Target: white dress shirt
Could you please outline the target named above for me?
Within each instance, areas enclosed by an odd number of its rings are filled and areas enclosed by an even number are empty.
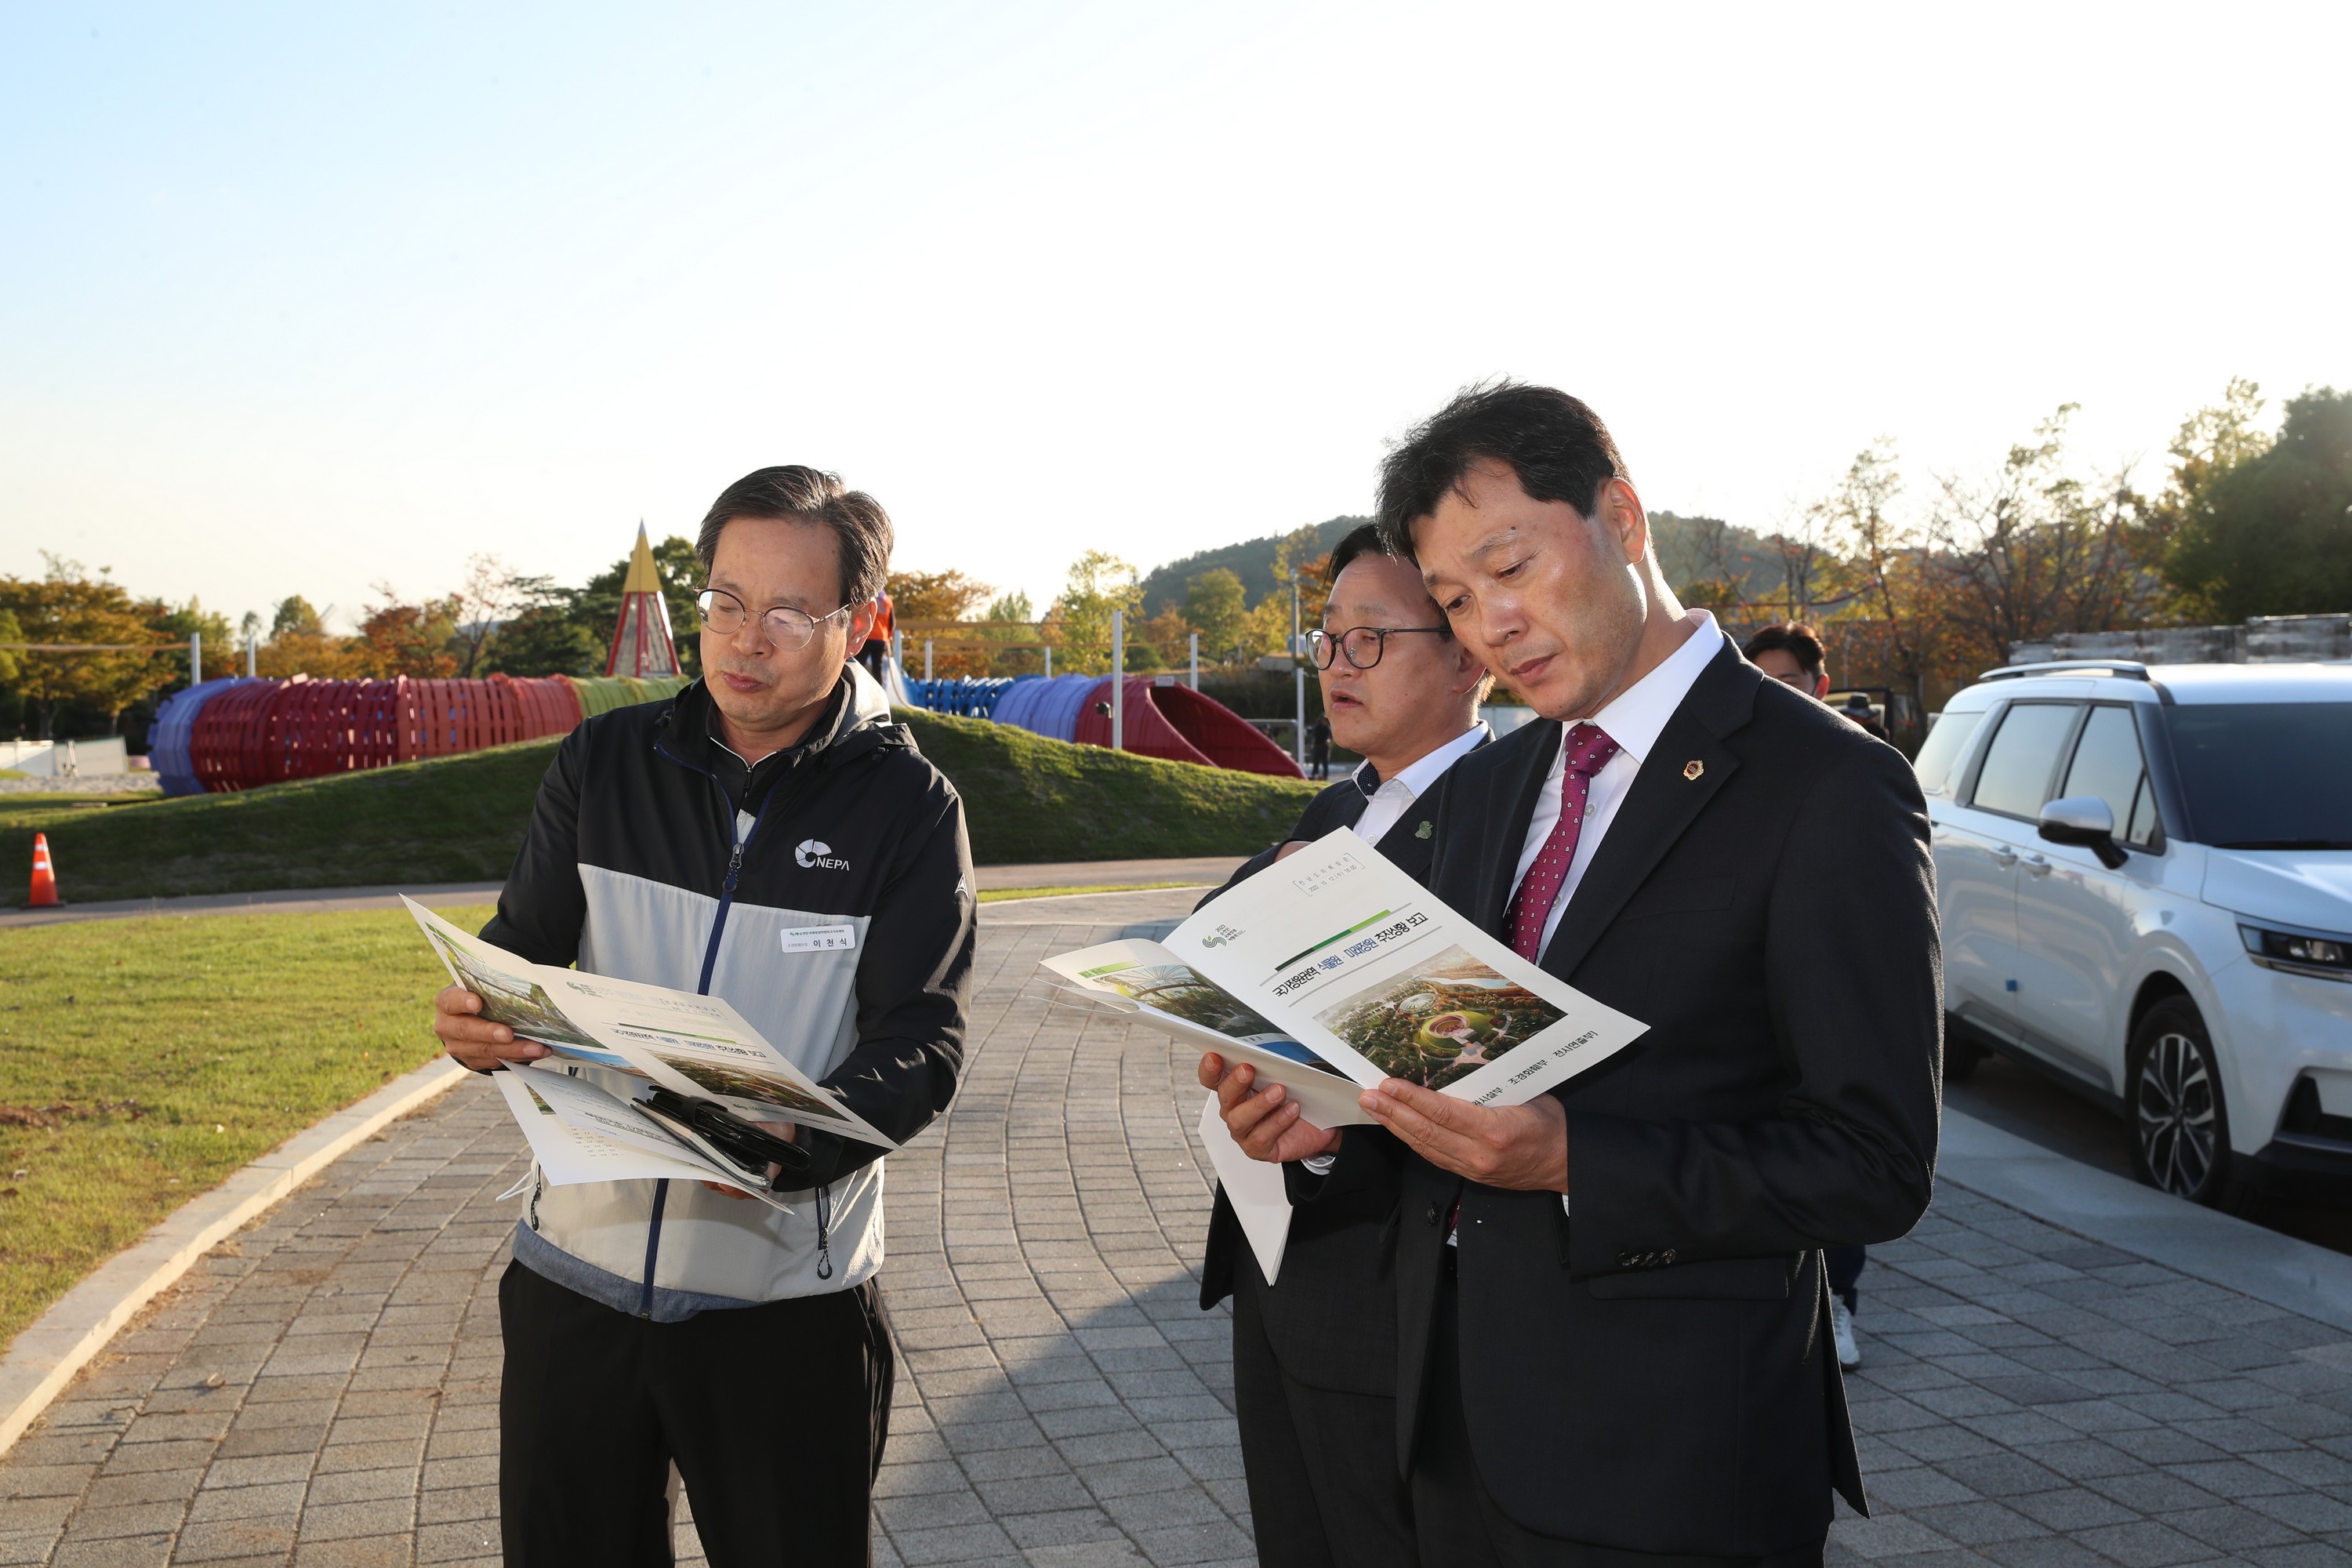
[[[1422,794],[1425,793],[1457,761],[1488,735],[1488,726],[1479,720],[1465,733],[1433,751],[1400,771],[1395,777],[1381,781],[1370,796],[1365,809],[1352,828],[1366,842],[1377,845]],[[1357,770],[1360,781],[1363,770],[1370,764],[1363,763]]]
[[[1690,610],[1685,621],[1693,630],[1665,660],[1589,719],[1618,744],[1619,749],[1590,781],[1585,821],[1570,868],[1543,928],[1542,945],[1548,946],[1567,907],[1643,763],[1701,671],[1723,647],[1725,640],[1706,609]],[[1557,752],[1533,814],[1511,886],[1516,891],[1559,821],[1567,749],[1563,743]]]

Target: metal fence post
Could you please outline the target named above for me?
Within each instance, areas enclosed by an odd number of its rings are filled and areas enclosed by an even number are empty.
[[[192,688],[202,682],[202,641],[200,632],[192,632],[189,638],[190,684]]]
[[[1190,685],[1192,689],[1197,692],[1199,686],[1199,634],[1193,631],[1189,638]]]
[[[927,637],[924,643],[925,662],[924,667],[924,680],[929,681],[933,679],[934,665],[933,657],[934,644],[933,639]]]
[[[1112,749],[1116,751],[1123,750],[1123,721],[1124,666],[1123,612],[1115,609],[1112,614],[1112,691],[1111,709]]]
[[[1290,650],[1294,662],[1295,705],[1294,746],[1302,775],[1305,772],[1307,760],[1305,716],[1305,681],[1304,666],[1297,662],[1303,650],[1301,644],[1301,601],[1298,577],[1294,571],[1291,582],[1293,606],[1293,624]]]

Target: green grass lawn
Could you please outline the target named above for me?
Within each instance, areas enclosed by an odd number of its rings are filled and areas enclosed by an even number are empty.
[[[446,978],[404,910],[331,914],[163,917],[0,930],[0,1343],[93,1268],[184,1202],[299,1131],[439,1053],[428,1026],[430,998]],[[443,910],[460,926],[476,929],[491,912],[483,908]]]
[[[457,756],[230,794],[125,805],[0,797],[0,902],[22,901],[35,831],[47,831],[64,898],[79,901],[284,889],[502,879],[520,844],[538,784],[557,742],[544,740]],[[1068,744],[982,721],[902,714],[966,800],[975,859],[983,864],[1252,853],[1287,831],[1314,786]]]

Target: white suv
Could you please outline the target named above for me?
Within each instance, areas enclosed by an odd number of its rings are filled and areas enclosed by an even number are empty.
[[[1944,946],[1948,1077],[1964,1079],[1989,1048],[2041,1067],[2126,1115],[2141,1179],[2200,1204],[2229,1205],[2255,1185],[2263,1167],[2352,1174],[2352,666],[2063,662],[1993,670],[1947,705],[1916,763],[1930,810]]]

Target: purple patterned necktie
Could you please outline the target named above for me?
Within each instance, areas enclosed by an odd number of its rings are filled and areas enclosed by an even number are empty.
[[[1531,962],[1538,962],[1545,928],[1574,860],[1587,808],[1591,777],[1620,750],[1618,743],[1594,724],[1580,722],[1568,729],[1564,743],[1566,750],[1559,820],[1514,895],[1507,914],[1512,946],[1518,954]]]

